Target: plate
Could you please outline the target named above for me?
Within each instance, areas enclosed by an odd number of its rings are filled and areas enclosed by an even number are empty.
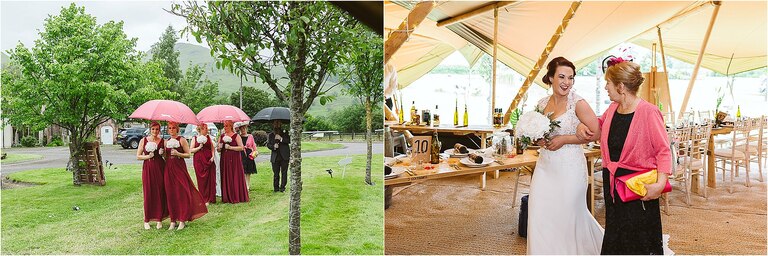
[[[451,157],[456,158],[467,157],[469,153],[458,153],[454,150],[456,149],[451,148],[444,151],[444,153],[448,154]],[[473,150],[468,148],[469,152],[473,152]]]
[[[389,175],[385,175],[384,178],[385,180],[392,179],[399,177],[401,175],[398,173],[393,173]]]
[[[483,156],[483,163],[479,164],[474,163],[470,158],[462,158],[459,162],[468,167],[484,167],[489,165],[495,161],[492,157],[489,157]]]

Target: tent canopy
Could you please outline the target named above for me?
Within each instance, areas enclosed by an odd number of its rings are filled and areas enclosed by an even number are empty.
[[[651,44],[658,41],[657,26],[661,28],[666,55],[691,63],[695,62],[711,16],[714,5],[705,1],[671,1],[648,2],[643,1],[601,2],[583,2],[557,44],[553,49],[547,61],[561,55],[574,62],[578,68],[586,65],[621,43],[630,42],[650,49]],[[438,22],[487,5],[491,2],[440,2],[414,31],[410,38],[390,60],[398,70],[399,86],[403,88],[427,73],[449,55],[459,49],[472,65],[482,51],[492,54],[493,22],[493,11],[488,11],[457,23],[441,27],[436,26]],[[735,73],[766,67],[766,2],[740,2],[724,1],[712,32],[702,66],[720,73]],[[570,7],[571,2],[521,1],[499,8],[499,31],[498,60],[521,74],[528,74]],[[414,2],[385,2],[385,36],[404,20]],[[542,86],[540,77],[545,73],[541,72],[535,81]],[[733,53],[733,60],[728,71],[728,63]]]

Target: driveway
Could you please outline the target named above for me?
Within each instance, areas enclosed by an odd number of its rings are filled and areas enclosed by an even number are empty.
[[[9,148],[1,150],[7,153],[21,153],[42,155],[41,159],[1,165],[0,174],[4,175],[21,171],[46,168],[58,168],[65,169],[69,156],[69,151],[68,147],[40,147],[36,148]],[[106,165],[107,161],[114,164],[138,164],[141,162],[136,159],[136,151],[132,149],[125,149],[116,145],[102,145],[101,150],[102,158]],[[301,157],[334,156],[357,155],[366,153],[366,142],[358,143],[337,143],[343,145],[344,148],[303,153]],[[383,143],[374,143],[372,147],[373,149],[373,154],[383,154]],[[269,161],[270,154],[262,154],[256,158],[256,162]],[[192,159],[186,159],[188,165],[192,165]]]

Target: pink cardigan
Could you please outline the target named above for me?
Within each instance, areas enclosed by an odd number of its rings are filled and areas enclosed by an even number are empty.
[[[662,115],[659,108],[641,99],[634,113],[633,120],[630,125],[627,136],[619,161],[615,162],[611,162],[608,146],[608,140],[609,132],[613,116],[618,107],[618,103],[612,103],[599,119],[601,130],[601,136],[600,140],[602,152],[603,166],[609,170],[610,174],[610,187],[611,195],[613,195],[615,181],[614,176],[617,168],[622,168],[637,171],[641,171],[655,169],[660,173],[672,174],[672,160],[670,146]]]

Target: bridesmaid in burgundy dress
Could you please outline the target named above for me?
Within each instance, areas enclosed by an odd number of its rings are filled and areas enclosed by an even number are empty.
[[[237,203],[249,201],[249,196],[244,174],[240,151],[244,150],[242,139],[233,129],[233,121],[224,121],[224,132],[219,140],[217,150],[221,152],[220,168],[221,170],[221,183],[222,201],[225,203]]]
[[[137,159],[143,161],[142,172],[142,180],[144,203],[144,229],[150,229],[149,221],[157,221],[156,228],[158,229],[162,228],[162,220],[169,216],[168,210],[166,206],[166,196],[164,186],[164,174],[165,160],[161,157],[163,150],[163,141],[159,136],[160,128],[160,124],[156,122],[152,122],[149,136],[142,139],[137,150]]]
[[[169,230],[174,229],[177,221],[179,223],[178,230],[183,229],[187,221],[191,221],[204,215],[208,212],[204,200],[201,195],[195,187],[189,175],[184,158],[190,158],[189,147],[185,138],[178,136],[179,127],[177,123],[168,122],[168,133],[172,137],[165,142],[165,156],[166,160],[165,173],[165,184],[168,208],[170,215],[171,222]]]
[[[211,137],[208,133],[208,126],[204,123],[196,127],[199,135],[193,138],[191,143],[192,143],[191,153],[194,153],[193,162],[197,180],[197,185],[201,195],[206,202],[206,205],[216,202],[216,165],[214,161],[214,144]]]

